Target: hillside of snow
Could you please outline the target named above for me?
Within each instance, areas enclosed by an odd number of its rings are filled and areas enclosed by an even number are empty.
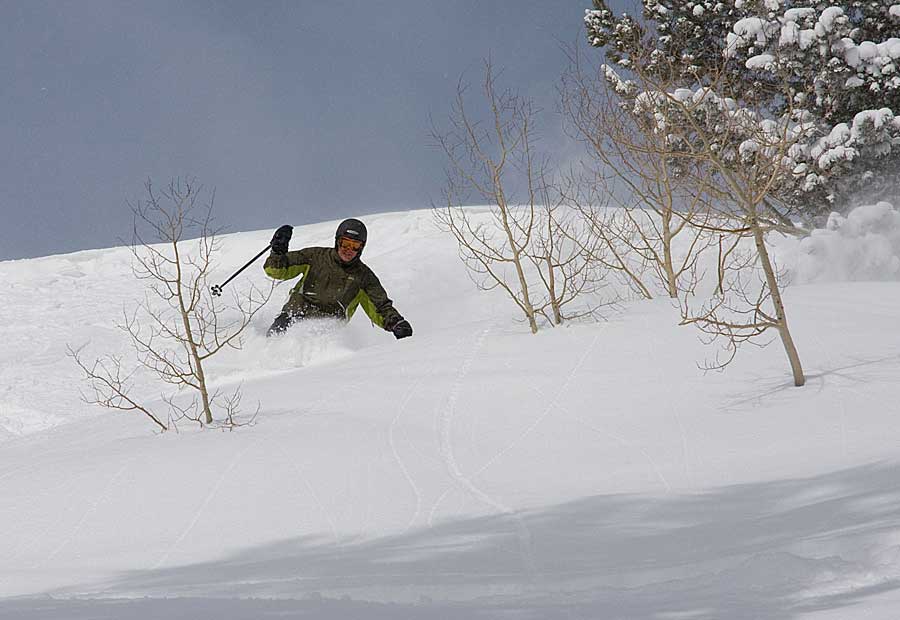
[[[0,618],[381,618],[816,619],[897,619],[900,605],[900,212],[884,202],[857,209],[804,239],[772,238],[774,256],[792,277],[785,295],[789,320],[807,375],[807,386],[795,389],[781,345],[745,346],[725,373],[704,373],[697,364],[715,356],[667,299],[628,302],[605,312],[605,320],[543,330],[533,337],[500,293],[477,291],[457,256],[456,242],[436,229],[428,210],[365,217],[370,237],[364,256],[416,333],[402,342],[370,325],[362,311],[344,329],[320,322],[298,325],[278,339],[264,337],[292,283],[282,283],[252,326],[242,350],[225,352],[209,366],[217,388],[242,387],[244,409],[260,410],[252,425],[225,431],[180,424],[178,432],[158,433],[144,417],[90,407],[79,396],[86,386],[65,347],[96,356],[130,346],[113,324],[144,294],[133,276],[127,247],[0,263],[0,532]],[[269,242],[271,230],[226,235],[214,279],[224,279]],[[295,228],[291,247],[330,244],[337,221]],[[267,282],[260,262],[228,286]],[[141,378],[135,390],[159,404],[159,386]]]

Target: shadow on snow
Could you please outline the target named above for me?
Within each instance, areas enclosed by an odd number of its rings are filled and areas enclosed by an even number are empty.
[[[591,497],[541,510],[449,522],[395,536],[342,544],[307,538],[284,540],[212,562],[124,574],[118,581],[48,593],[48,598],[0,601],[0,618],[190,618],[214,616],[220,619],[294,617],[335,618],[591,618],[645,620],[665,618],[775,620],[798,618],[811,611],[846,607],[900,587],[900,536],[900,465],[878,464],[806,478],[727,487],[701,494],[657,497],[624,495]],[[94,591],[102,600],[64,600],[75,592]]]

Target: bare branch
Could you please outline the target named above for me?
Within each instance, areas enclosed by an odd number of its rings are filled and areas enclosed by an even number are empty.
[[[146,283],[145,297],[133,308],[123,311],[123,319],[117,326],[129,339],[139,364],[165,383],[190,390],[194,397],[188,405],[179,404],[174,396],[163,397],[170,410],[169,420],[190,419],[206,425],[212,424],[215,395],[208,389],[209,381],[204,363],[224,349],[239,349],[242,344],[242,334],[257,313],[269,301],[274,285],[270,283],[267,290],[252,286],[243,294],[233,293],[231,304],[223,304],[209,293],[207,282],[214,254],[220,247],[218,236],[221,231],[213,225],[214,192],[204,202],[203,188],[192,179],[174,179],[160,192],[148,181],[145,186],[145,199],[129,204],[134,216],[132,252],[132,271],[137,279]],[[168,426],[128,397],[130,375],[123,376],[119,358],[102,358],[89,368],[72,354],[96,392],[91,402],[112,408],[138,410],[151,417],[165,431]],[[228,419],[233,420],[241,397],[237,392],[225,401],[224,409]]]
[[[492,64],[486,60],[482,87],[487,119],[483,125],[472,117],[466,103],[467,87],[460,81],[450,116],[450,130],[443,133],[435,129],[431,136],[447,158],[448,165],[443,204],[434,208],[436,224],[457,239],[460,257],[476,285],[485,290],[500,289],[513,301],[528,322],[532,333],[538,332],[538,317],[545,317],[550,324],[557,325],[568,319],[591,314],[596,307],[567,312],[563,309],[577,299],[585,299],[602,288],[601,266],[584,249],[593,245],[588,238],[590,231],[578,225],[563,204],[563,195],[552,184],[548,161],[535,151],[535,119],[538,113],[532,102],[511,91],[498,89]],[[464,208],[463,204],[488,204],[490,209],[484,217]]]

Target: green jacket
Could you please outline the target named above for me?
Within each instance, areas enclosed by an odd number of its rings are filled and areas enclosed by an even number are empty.
[[[358,259],[346,264],[341,261],[334,248],[320,247],[308,247],[282,255],[270,254],[264,265],[265,272],[272,278],[286,280],[301,276],[301,280],[292,288],[289,299],[283,308],[283,312],[298,315],[306,315],[312,309],[314,314],[342,318],[349,321],[360,304],[373,323],[384,329],[389,329],[403,318],[394,307],[385,290],[372,270]]]

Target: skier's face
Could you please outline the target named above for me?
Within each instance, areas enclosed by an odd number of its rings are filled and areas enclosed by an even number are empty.
[[[362,248],[363,243],[358,240],[341,237],[338,241],[337,251],[340,258],[344,263],[349,262],[355,258]]]

